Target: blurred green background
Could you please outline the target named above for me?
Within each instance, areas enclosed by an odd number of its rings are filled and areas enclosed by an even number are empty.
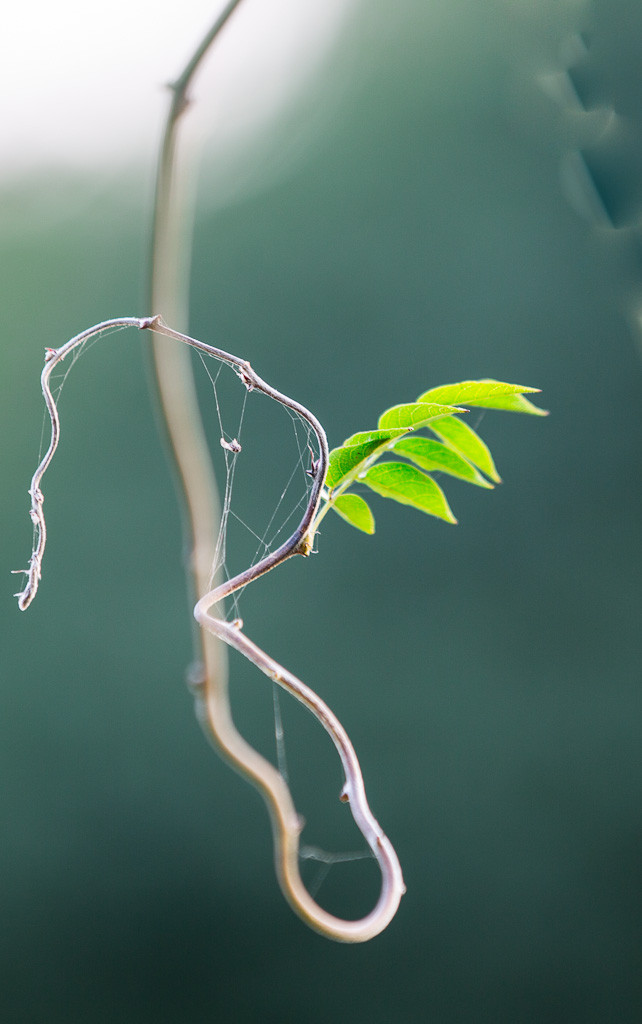
[[[3,616],[0,734],[1,1019],[12,1022],[311,1022],[637,1022],[640,1018],[640,610],[642,606],[640,419],[642,388],[635,312],[640,278],[639,237],[642,21],[638,4],[605,0],[579,5],[456,2],[437,9],[407,0],[387,9],[364,4],[320,78],[279,133],[284,146],[234,201],[216,203],[211,158],[202,166],[193,261],[192,333],[248,357],[261,376],[313,408],[334,443],[373,424],[381,409],[443,382],[485,376],[541,387],[548,420],[487,412],[481,424],[505,483],[493,492],[448,485],[458,528],[374,498],[377,534],[369,539],[328,516],[315,558],[286,565],[243,598],[246,632],[321,692],[349,730],[362,761],[373,809],[398,849],[409,892],[385,934],[357,948],[334,945],[308,931],[284,904],[275,881],[267,816],[257,795],[215,758],[198,729],[183,681],[191,651],[177,507],[148,397],[143,341],[131,331],[97,345],[75,366],[61,402],[63,442],[44,488],[50,535],[41,592],[26,616],[17,612],[8,571],[25,565],[30,543],[27,489],[36,462],[43,418],[38,383],[43,351],[102,318],[140,313],[150,207],[149,168],[118,177],[36,176],[3,187],[2,256]],[[304,714],[286,706],[287,753],[309,841],[335,850],[360,846],[336,797],[341,779],[334,755]],[[231,658],[234,713],[245,732],[269,749],[274,739],[269,685],[251,667]],[[364,913],[377,894],[372,862],[333,867],[318,896],[337,912]],[[291,428],[256,405],[244,430],[244,452],[260,434],[279,468]],[[240,504],[269,518],[271,501],[248,475],[237,481]],[[600,107],[610,102],[625,117],[605,131]],[[345,83],[323,117],[330,80]],[[306,121],[320,125],[311,145]]]

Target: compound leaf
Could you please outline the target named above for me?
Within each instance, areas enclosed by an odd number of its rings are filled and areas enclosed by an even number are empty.
[[[471,462],[496,483],[500,483],[501,479],[498,474],[490,451],[487,446],[475,431],[457,417],[450,416],[431,422],[430,427],[431,431],[443,439],[450,448]]]
[[[371,509],[365,500],[356,494],[343,494],[336,498],[333,503],[334,510],[346,521],[358,529],[368,534],[373,534],[375,530],[375,521]]]
[[[432,478],[415,467],[402,462],[382,462],[371,467],[362,479],[363,483],[380,495],[414,507],[451,523],[457,522],[441,489]]]
[[[399,438],[392,446],[392,451],[409,459],[425,471],[440,471],[481,487],[492,488],[493,486],[478,470],[474,465],[451,448],[441,442],[417,436]]]

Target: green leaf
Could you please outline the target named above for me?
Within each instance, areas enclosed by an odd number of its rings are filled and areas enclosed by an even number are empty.
[[[497,397],[490,401],[480,400],[473,403],[479,407],[485,407],[520,413],[524,413],[539,416],[547,416],[549,411],[537,407],[522,394],[514,394]]]
[[[353,435],[348,441],[355,441],[355,443],[348,443],[330,452],[326,484],[328,490],[334,490],[349,474],[358,472],[358,467],[379,450],[383,451],[392,438],[405,432],[398,430],[374,432]],[[363,438],[362,442],[354,440],[358,438]]]
[[[430,424],[430,430],[445,441],[450,448],[471,462],[498,484],[502,481],[498,474],[490,451],[487,446],[473,429],[456,417],[451,416],[442,419],[436,420]]]
[[[435,402],[449,404],[465,403],[467,405],[527,412],[535,410],[535,414],[544,414],[526,399],[515,402],[522,393],[536,393],[538,389],[505,383],[490,379],[474,381],[466,381],[434,388],[420,395],[417,401],[422,403]]]
[[[368,534],[373,534],[375,530],[375,522],[371,509],[365,500],[356,494],[344,494],[335,499],[331,506],[341,517],[356,528]]]
[[[408,404],[396,405],[385,411],[379,419],[378,424],[379,429],[394,428],[403,428],[407,430],[413,430],[425,425],[436,417],[443,417],[467,410],[455,406],[433,403],[416,402]]]
[[[411,437],[403,437],[396,441],[392,447],[395,454],[400,454],[409,459],[424,470],[444,472],[473,484],[486,488],[494,487],[469,461],[443,443],[427,438],[416,436]]]
[[[378,440],[383,442],[399,436],[407,432],[407,428],[390,428],[383,430],[376,430],[357,433],[348,438],[343,442],[343,446],[351,446],[373,440]]]
[[[457,522],[453,515],[443,492],[433,479],[415,467],[402,462],[382,462],[370,468],[362,479],[365,484],[378,494],[414,507],[451,523]]]

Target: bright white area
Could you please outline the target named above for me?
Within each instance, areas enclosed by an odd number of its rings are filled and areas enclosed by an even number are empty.
[[[36,0],[19,4],[11,1],[3,12],[3,29],[0,39],[0,180],[15,179],[37,168],[129,166],[153,159],[168,101],[164,84],[176,77],[216,15],[226,6],[224,0],[183,0],[177,3],[161,3],[157,0]],[[222,154],[247,149],[252,136],[264,134],[321,68],[357,0],[243,0],[216,43],[204,71],[197,79],[192,95],[198,101],[189,120],[200,119],[201,130]]]

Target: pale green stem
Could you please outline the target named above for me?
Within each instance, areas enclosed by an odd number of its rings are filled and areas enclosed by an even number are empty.
[[[191,589],[196,599],[209,590],[220,512],[217,487],[199,409],[189,350],[186,346],[169,344],[165,338],[155,336],[152,343],[152,362],[159,410],[174,463],[183,509],[183,520]],[[183,329],[187,328],[189,283],[191,213],[185,180],[185,169],[178,159],[179,123],[189,104],[189,91],[195,75],[207,53],[241,0],[231,0],[218,17],[171,88],[172,97],[159,156],[152,229],[152,241],[147,299],[149,306]],[[227,688],[227,662],[224,646],[199,629],[195,634],[196,660],[210,687]]]

